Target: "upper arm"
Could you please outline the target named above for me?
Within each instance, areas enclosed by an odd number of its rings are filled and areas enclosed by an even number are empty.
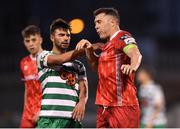
[[[120,48],[122,48],[123,52],[130,57],[130,58],[134,56],[138,57],[141,56],[140,52],[137,45],[136,40],[129,34],[124,34],[124,35],[120,37],[121,44]]]
[[[20,76],[22,81],[24,81],[24,74],[23,69],[24,65],[23,64],[23,60],[21,60],[20,63]]]
[[[139,57],[140,56],[141,56],[140,52],[137,46],[137,45],[134,44],[130,44],[128,45],[125,47],[124,47],[123,51],[124,49],[124,51],[130,58],[134,56],[135,55]]]

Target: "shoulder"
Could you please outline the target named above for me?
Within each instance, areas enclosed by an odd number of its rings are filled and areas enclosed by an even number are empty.
[[[127,45],[131,44],[133,44],[131,43],[136,44],[136,42],[134,38],[133,37],[129,32],[125,31],[121,30],[123,31],[120,31],[119,35],[118,40],[124,42],[126,46]]]
[[[74,62],[74,66],[75,64],[79,69],[83,68],[84,70],[85,68],[84,64],[80,61],[78,60],[74,60],[73,64]]]
[[[24,57],[20,60],[20,64],[22,64],[30,60],[30,56],[29,55]]]
[[[120,40],[124,40],[128,38],[131,38],[133,36],[127,31],[121,30],[118,35],[118,37]]]
[[[37,59],[42,58],[51,53],[50,51],[43,50],[43,51],[37,54]]]
[[[51,52],[50,51],[44,50],[40,52],[36,55],[39,56],[46,54]]]

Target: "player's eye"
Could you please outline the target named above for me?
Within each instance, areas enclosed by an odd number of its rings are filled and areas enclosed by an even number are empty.
[[[34,38],[31,40],[34,42],[37,40]]]
[[[69,37],[72,35],[68,34],[65,36]]]

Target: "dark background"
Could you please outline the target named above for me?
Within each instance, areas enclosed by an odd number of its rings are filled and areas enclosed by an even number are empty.
[[[43,48],[49,50],[51,49],[52,45],[49,39],[49,27],[53,19],[59,18],[59,17],[69,21],[75,18],[79,18],[83,19],[85,23],[85,27],[83,31],[76,35],[72,35],[70,50],[74,48],[77,42],[83,38],[87,39],[92,42],[98,42],[99,40],[94,28],[93,15],[94,10],[101,7],[113,7],[119,10],[121,22],[120,25],[121,29],[129,31],[135,38],[143,56],[143,60],[142,64],[147,64],[151,67],[156,70],[156,79],[163,87],[165,94],[168,119],[168,127],[180,127],[180,74],[180,28],[180,0],[75,0],[7,0],[2,0],[0,3],[0,75],[0,127],[18,127],[23,107],[24,86],[20,79],[19,63],[20,59],[28,54],[23,44],[21,34],[21,30],[29,24],[33,24],[37,25],[41,28],[43,37],[44,39]],[[96,107],[94,103],[95,99],[96,86],[97,82],[97,75],[91,71],[84,57],[80,59],[87,66],[87,70],[89,82],[89,99],[86,110],[86,115],[83,122],[85,127],[95,127],[95,123]]]

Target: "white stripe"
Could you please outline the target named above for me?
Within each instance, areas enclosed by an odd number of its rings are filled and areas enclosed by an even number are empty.
[[[38,52],[37,59],[38,68],[41,68],[41,64],[40,63],[42,59],[42,56],[47,54],[48,53],[50,52],[43,50],[45,51],[43,51],[39,53]]]
[[[49,110],[51,111],[47,110],[49,111],[45,110],[41,110],[40,112],[40,116],[47,116],[60,117],[66,117],[71,118],[72,116],[72,112],[68,111],[59,111]]]
[[[62,83],[66,83],[66,80],[61,79],[60,76],[49,76],[41,83],[43,87],[45,86],[47,82],[55,82]]]
[[[71,100],[67,100],[53,99],[43,99],[41,103],[41,105],[54,105],[58,106],[56,105],[63,106],[73,106],[73,108],[76,104],[77,103]]]
[[[122,92],[121,94],[122,90],[122,85],[121,74],[120,76],[121,72],[120,74],[121,70],[121,67],[120,69],[121,65],[121,61],[120,63],[121,59],[121,54],[116,54],[116,80],[117,94],[116,92],[117,96],[117,103],[120,107],[122,104]]]
[[[75,90],[68,89],[62,88],[46,88],[43,93],[43,95],[46,94],[61,94],[65,95],[78,96]]]
[[[49,52],[44,58],[43,64],[44,66],[48,66],[47,62],[47,58],[50,54]]]
[[[61,77],[59,76],[51,76],[47,77],[43,82],[41,82],[42,87],[43,87],[48,83],[46,82],[50,83],[48,82],[62,83],[66,83],[66,80],[61,79]],[[79,85],[79,84],[76,83],[75,85],[75,89],[78,90],[79,88],[78,89]]]

